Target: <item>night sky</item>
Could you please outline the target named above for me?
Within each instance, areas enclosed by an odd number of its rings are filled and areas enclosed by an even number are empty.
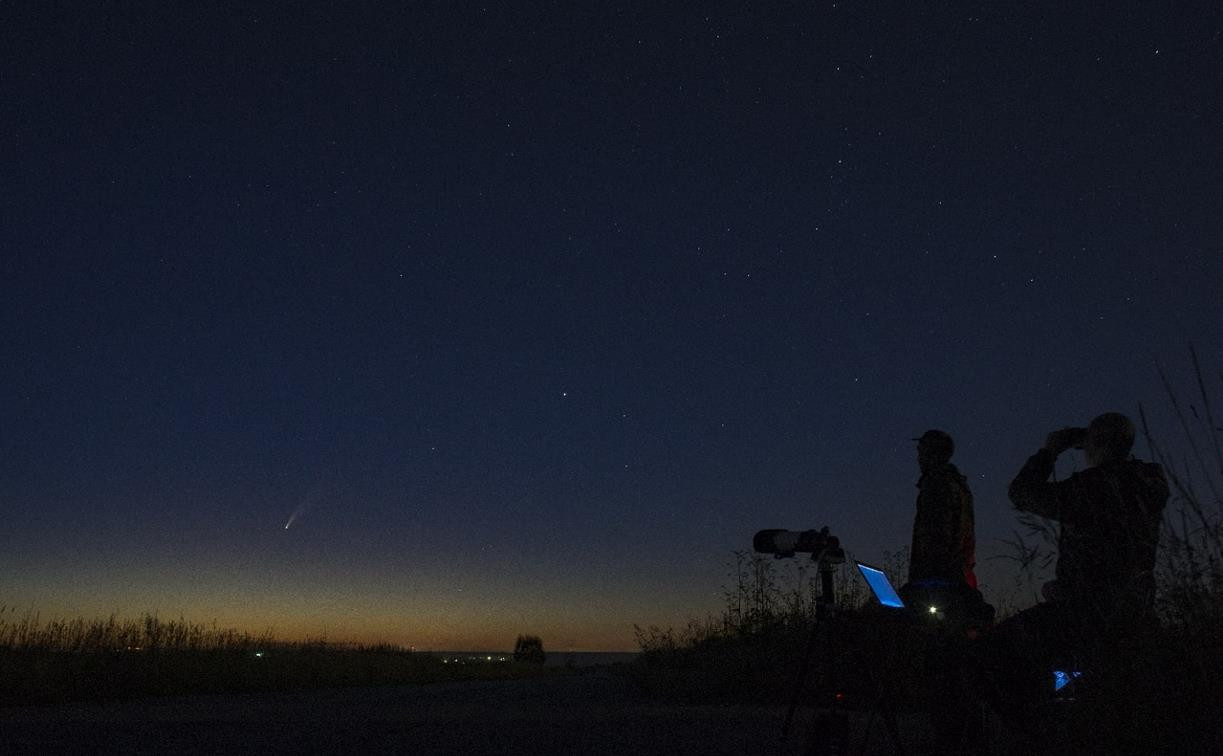
[[[1050,430],[1146,403],[1159,426],[1172,428],[1156,364],[1188,390],[1188,345],[1214,373],[1223,365],[1223,21],[1219,3],[918,3],[487,3],[386,3],[387,9],[263,10],[246,3],[8,4],[0,10],[0,603],[47,617],[153,613],[251,630],[441,648],[508,648],[522,631],[542,635],[547,650],[633,649],[633,624],[676,624],[720,610],[728,563],[760,527],[831,527],[853,554],[870,562],[909,543],[918,470],[911,438],[934,426],[952,432],[976,498],[979,572],[992,599],[1014,584],[1015,565],[995,556],[1017,525],[1005,486]],[[1059,475],[1083,463],[1067,454]]]

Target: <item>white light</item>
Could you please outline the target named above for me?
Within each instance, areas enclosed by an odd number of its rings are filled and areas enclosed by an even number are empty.
[[[257,658],[262,658],[264,654],[260,651],[254,653]]]
[[[930,606],[929,609],[929,613],[933,614],[937,614],[938,610],[936,606]]]

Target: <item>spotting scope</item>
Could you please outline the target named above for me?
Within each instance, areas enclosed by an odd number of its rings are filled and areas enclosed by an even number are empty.
[[[767,529],[758,531],[753,538],[753,550],[759,553],[771,553],[780,558],[793,556],[797,553],[811,553],[815,559],[821,556],[830,561],[843,561],[844,555],[837,537],[830,535],[828,526],[818,530],[793,531],[782,529]]]

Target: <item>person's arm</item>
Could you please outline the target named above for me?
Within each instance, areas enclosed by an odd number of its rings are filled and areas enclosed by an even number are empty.
[[[1008,490],[1009,497],[1016,509],[1052,519],[1059,519],[1060,510],[1056,485],[1047,480],[1054,470],[1055,456],[1047,450],[1042,448],[1028,459],[1018,474],[1011,483]]]
[[[1064,429],[1049,434],[1044,447],[1029,458],[1015,479],[1011,482],[1008,493],[1013,504],[1019,510],[1047,518],[1061,520],[1064,515],[1066,498],[1064,485],[1047,480],[1053,472],[1057,456],[1072,445],[1075,435],[1075,429]]]

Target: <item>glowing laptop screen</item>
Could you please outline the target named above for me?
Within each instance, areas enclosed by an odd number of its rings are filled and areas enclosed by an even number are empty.
[[[874,594],[883,606],[898,608],[904,608],[905,605],[882,570],[859,562],[854,562]]]

